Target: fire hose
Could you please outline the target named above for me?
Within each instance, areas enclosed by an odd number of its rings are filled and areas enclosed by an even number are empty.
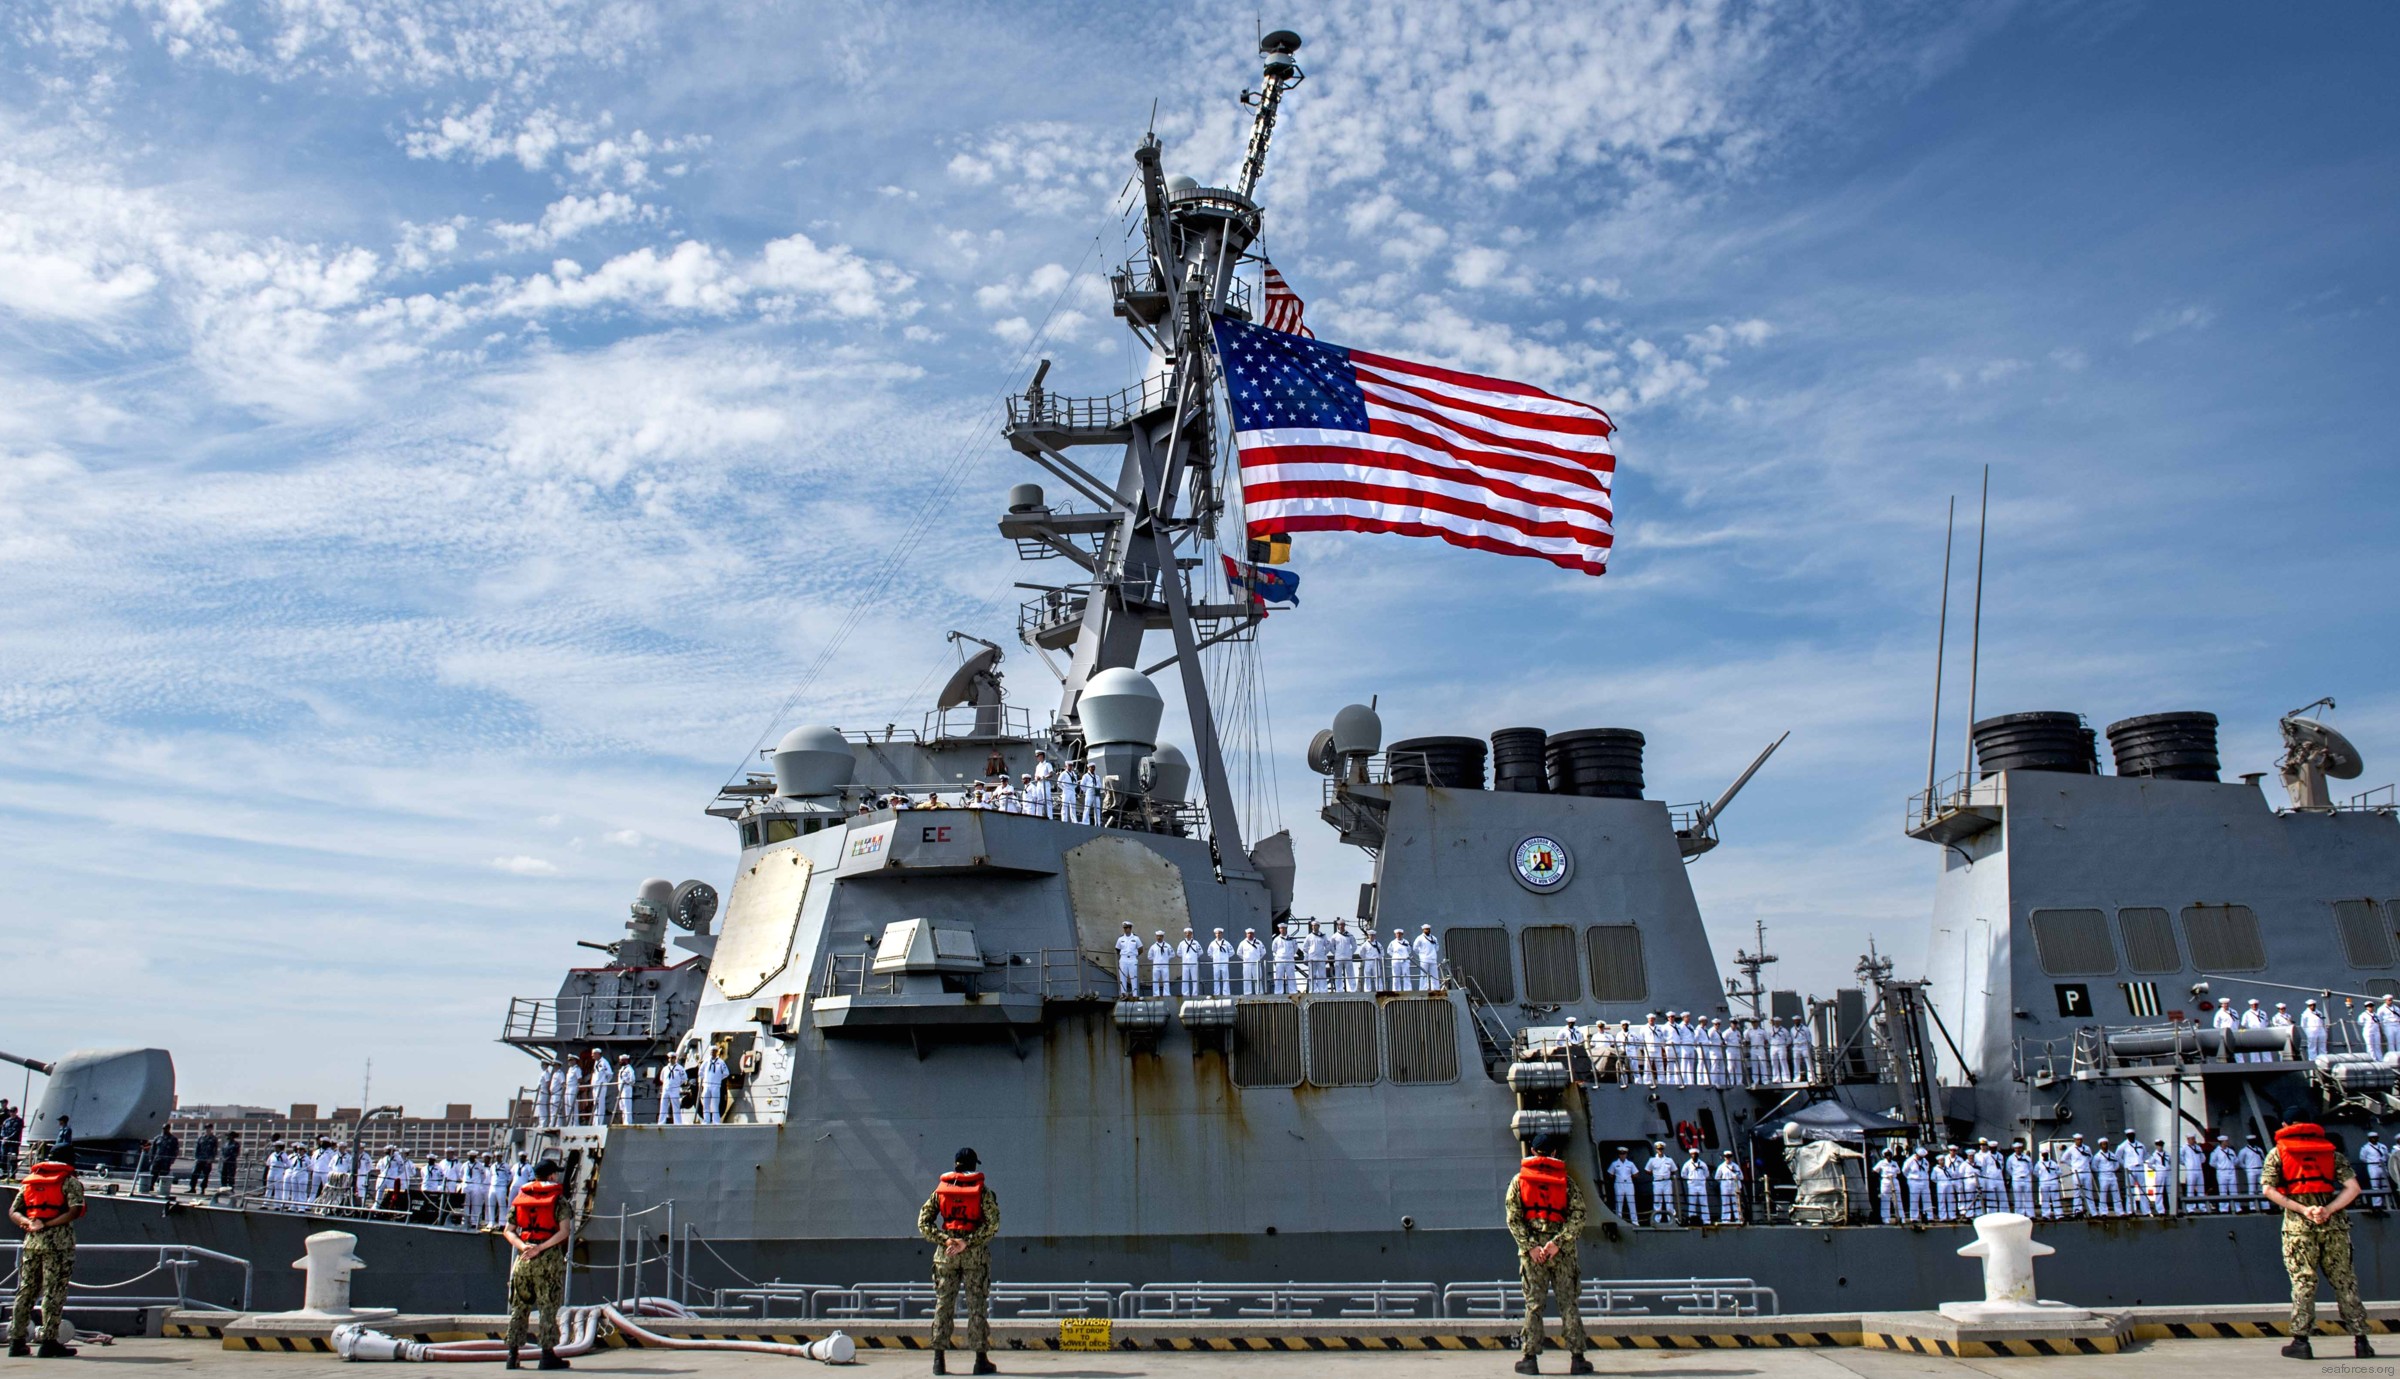
[[[642,1325],[634,1317],[685,1319],[693,1315],[686,1306],[661,1298],[644,1297],[561,1309],[559,1320],[560,1342],[553,1352],[563,1357],[581,1356],[599,1347],[605,1325],[645,1347],[681,1350],[710,1350],[774,1354],[838,1364],[850,1363],[855,1357],[855,1343],[840,1330],[806,1344],[737,1340],[716,1340],[667,1336]],[[504,1340],[482,1339],[430,1343],[400,1339],[357,1322],[335,1328],[330,1337],[335,1350],[346,1361],[484,1362],[506,1360],[509,1351]]]

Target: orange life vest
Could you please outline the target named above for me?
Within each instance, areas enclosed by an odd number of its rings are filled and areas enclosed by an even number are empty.
[[[48,1222],[64,1216],[67,1206],[66,1182],[75,1172],[70,1165],[53,1161],[46,1161],[33,1166],[22,1183],[19,1210],[26,1216],[39,1221]]]
[[[558,1182],[528,1182],[513,1198],[511,1210],[511,1221],[517,1235],[529,1243],[539,1244],[548,1240],[560,1230],[559,1205],[563,1190]]]
[[[2280,1161],[2283,1193],[2297,1197],[2306,1194],[2333,1194],[2341,1185],[2335,1181],[2335,1147],[2319,1126],[2311,1123],[2292,1123],[2275,1132],[2275,1141],[2281,1152]]]
[[[1564,1163],[1559,1159],[1537,1155],[1523,1159],[1517,1181],[1519,1200],[1528,1220],[1540,1225],[1555,1225],[1565,1220],[1568,1208],[1568,1179]]]
[[[942,1175],[936,1188],[937,1210],[941,1228],[948,1234],[961,1236],[972,1234],[982,1223],[982,1207],[983,1175],[979,1172],[970,1173],[950,1172]]]

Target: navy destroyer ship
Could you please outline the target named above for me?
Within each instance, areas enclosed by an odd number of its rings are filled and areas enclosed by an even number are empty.
[[[588,1264],[665,1252],[689,1287],[921,1278],[915,1210],[958,1145],[978,1147],[1006,1208],[994,1269],[1004,1281],[1492,1280],[1510,1273],[1499,1202],[1528,1135],[1562,1132],[1594,1210],[1586,1277],[1755,1279],[1786,1312],[1921,1308],[1974,1290],[1964,1227],[1872,1223],[1872,1183],[1851,1163],[1847,1210],[1787,1211],[1782,1128],[1856,1144],[2163,1139],[2229,1131],[2235,1143],[2303,1115],[2356,1140],[2399,1108],[2388,1063],[2359,1050],[2348,1019],[2322,1059],[2281,1031],[2218,1028],[2220,1003],[2354,1005],[2399,987],[2400,827],[2388,799],[2336,804],[2326,781],[2358,775],[2358,754],[2314,717],[2287,718],[2282,805],[2257,776],[2220,780],[2213,718],[2177,713],[2112,726],[2113,773],[2076,714],[2006,715],[1977,724],[1971,770],[1909,802],[1904,824],[1934,874],[1925,978],[1862,958],[1859,985],[1819,996],[1766,989],[1763,950],[1721,964],[1690,885],[1733,794],[1679,808],[1654,797],[1636,729],[1443,724],[1387,744],[1383,721],[1412,719],[1406,686],[1323,715],[1305,763],[1322,778],[1319,820],[1369,865],[1352,926],[1436,939],[1439,963],[1420,990],[1121,996],[1117,939],[1268,935],[1295,917],[1292,838],[1244,834],[1206,661],[1260,634],[1261,609],[1216,591],[1220,534],[1239,532],[1210,321],[1254,319],[1262,175],[1280,103],[1301,79],[1297,37],[1269,35],[1246,162],[1226,186],[1184,175],[1154,137],[1133,147],[1142,251],[1111,276],[1115,315],[1149,353],[1144,381],[1106,397],[1058,393],[1043,372],[1007,404],[1002,435],[1045,480],[1007,489],[997,531],[1051,577],[1020,610],[1019,640],[1056,669],[1061,692],[1040,721],[1006,694],[1000,645],[978,639],[916,727],[799,726],[706,805],[739,842],[728,884],[647,882],[608,958],[511,1010],[503,1037],[544,1063],[626,1053],[640,1066],[634,1123],[520,1132],[528,1147],[570,1155],[590,1212],[580,1247]],[[2272,1215],[2176,1210],[2163,1216],[2042,1222],[2044,1292],[2083,1305],[2265,1301],[2284,1293]],[[1666,1011],[1805,1029],[1808,1073],[1773,1087],[1654,1084],[1563,1047],[1566,1030],[1641,1025]],[[364,1219],[362,1298],[428,1311],[490,1306],[506,1261],[488,1233]],[[1604,1166],[1659,1141],[1733,1155],[1757,1177],[1749,1226],[1705,1228],[1614,1215]],[[260,1261],[289,1260],[316,1220],[290,1212],[103,1200],[87,1239],[181,1239]],[[723,1124],[657,1125],[658,1069],[718,1053],[731,1069]],[[1035,776],[1038,755],[1097,781],[1091,812],[979,807],[977,782]],[[2389,1293],[2381,1214],[2360,1213],[2358,1263],[2369,1293]],[[1159,678],[1172,676],[1185,714],[1169,723]]]

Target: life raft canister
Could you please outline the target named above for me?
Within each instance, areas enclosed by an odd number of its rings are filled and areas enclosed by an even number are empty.
[[[1568,1180],[1564,1163],[1560,1159],[1537,1155],[1523,1160],[1517,1179],[1519,1201],[1528,1220],[1543,1225],[1555,1225],[1565,1220],[1568,1206]]]
[[[2318,1124],[2301,1122],[2287,1125],[2275,1133],[2275,1141],[2281,1152],[2282,1192],[2296,1197],[2306,1194],[2331,1194],[2338,1191],[2340,1184],[2335,1181],[2335,1147]]]
[[[67,1207],[66,1181],[74,1174],[72,1167],[61,1162],[47,1161],[34,1165],[22,1182],[19,1208],[23,1214],[38,1221],[49,1222],[64,1215]]]
[[[540,1245],[559,1231],[559,1203],[564,1189],[556,1182],[537,1182],[527,1183],[514,1197],[511,1208],[511,1222],[517,1234],[529,1243]]]
[[[983,1175],[979,1172],[968,1173],[951,1172],[942,1174],[936,1189],[937,1209],[941,1228],[948,1234],[962,1236],[970,1234],[980,1226],[982,1218]]]

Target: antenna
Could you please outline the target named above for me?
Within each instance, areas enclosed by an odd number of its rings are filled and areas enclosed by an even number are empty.
[[[1244,93],[1243,101],[1256,111],[1244,161],[1233,190],[1246,200],[1252,197],[1263,169],[1281,96],[1306,78],[1294,57],[1302,45],[1300,36],[1288,30],[1276,30],[1260,38],[1260,54],[1264,62],[1262,90]]]
[[[1981,507],[1979,513],[1978,542],[1970,656],[1970,678],[1966,744],[1965,769],[1971,783],[1976,767],[1973,737],[1973,729],[1977,707],[1980,637],[1980,618],[1984,584],[1985,540],[1988,523],[1989,468],[1987,463],[1983,470]]]
[[[1743,1000],[1751,1007],[1752,1018],[1764,1018],[1766,1013],[1764,1001],[1766,992],[1761,975],[1764,966],[1778,962],[1778,957],[1766,951],[1763,920],[1754,918],[1754,941],[1757,946],[1756,951],[1737,950],[1735,964],[1747,980],[1727,978],[1726,987],[1728,998]]]
[[[1939,720],[1943,684],[1948,594],[1951,582],[1951,565],[1955,520],[1955,494],[1949,500],[1945,531],[1945,541],[1940,608],[1937,629],[1937,649],[1932,718],[1929,741],[1926,794],[1923,817],[1929,821],[1936,812],[1935,793],[1937,784]]]

